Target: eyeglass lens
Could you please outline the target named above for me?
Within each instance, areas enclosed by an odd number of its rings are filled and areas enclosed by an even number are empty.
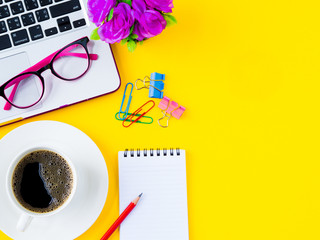
[[[25,108],[33,105],[39,101],[42,95],[43,89],[43,85],[41,80],[37,75],[33,74],[24,74],[12,80],[6,87],[4,91],[4,93],[7,99],[9,99],[11,103],[18,107]]]
[[[85,48],[80,44],[73,44],[62,51],[57,55],[56,55],[52,61],[52,70],[60,77],[65,80],[73,80],[77,79],[83,75],[88,69],[90,64],[90,60],[87,52]],[[28,73],[28,74],[21,75],[13,79],[5,88],[4,93],[7,99],[14,105],[21,108],[26,108],[31,106],[38,102],[41,98],[44,90],[44,87],[40,78],[36,74],[32,74]]]
[[[89,57],[87,53],[85,48],[81,45],[79,44],[75,44],[66,48],[55,57],[52,64],[53,69],[57,75],[66,80],[73,80],[78,78],[82,76],[87,70],[89,66]]]

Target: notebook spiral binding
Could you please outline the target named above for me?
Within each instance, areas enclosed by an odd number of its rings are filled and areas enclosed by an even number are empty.
[[[140,150],[139,147],[136,151],[133,149],[125,149],[124,153],[124,157],[134,157],[136,152],[136,156],[139,157],[142,155],[146,157],[147,156],[160,156],[162,152],[163,157],[168,155],[173,156],[176,154],[178,157],[180,154],[180,150],[179,148],[173,149],[175,148],[170,148],[169,150],[166,148],[162,148],[164,149],[157,148],[155,151],[153,148],[149,149],[149,150],[145,148],[146,149]]]

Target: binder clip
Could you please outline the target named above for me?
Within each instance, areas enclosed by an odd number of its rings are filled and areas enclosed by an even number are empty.
[[[171,117],[172,116],[177,119],[181,119],[180,118],[185,110],[186,110],[186,108],[178,104],[177,102],[171,101],[170,100],[168,97],[164,96],[162,100],[160,102],[158,106],[162,111],[161,111],[163,115],[164,116],[159,119],[158,118],[158,123],[161,127],[165,128],[169,126],[169,121]],[[167,118],[167,123],[166,125],[162,125],[161,123],[162,119],[164,119]]]
[[[155,102],[153,100],[149,100],[126,118],[127,119],[123,120],[122,125],[127,128],[128,127],[130,127],[133,123],[138,122],[141,118],[145,116],[145,114],[149,112],[155,105]],[[140,113],[146,105],[150,105],[147,110],[146,110],[142,113]],[[129,122],[131,123],[127,125],[124,123]],[[138,117],[135,119],[133,118]]]
[[[119,112],[116,114],[118,114],[118,118],[122,120],[123,120],[127,117],[132,98],[133,84],[131,83],[127,83],[127,84],[125,88],[123,96],[122,101]],[[129,96],[126,108],[125,107],[125,111],[122,111],[123,106],[126,95],[127,88],[130,84],[131,86],[130,94]],[[123,116],[120,115],[122,114]]]
[[[137,79],[135,82],[135,86],[137,90],[141,90],[141,89],[145,88],[149,89],[149,98],[157,98],[162,99],[163,97],[164,82],[163,82],[165,79],[165,74],[161,74],[156,72],[152,73],[151,74],[150,79],[147,75],[143,80],[141,79]],[[138,88],[137,84],[138,82],[142,82],[143,84],[143,86],[139,88]]]

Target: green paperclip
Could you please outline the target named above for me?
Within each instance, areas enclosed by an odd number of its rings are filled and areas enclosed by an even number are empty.
[[[146,122],[148,121],[144,121],[144,122],[140,120],[139,120],[135,123],[149,124],[153,123],[153,118],[148,116],[144,116],[140,119],[146,118],[144,119],[150,119],[150,121]],[[118,114],[119,116],[119,111],[115,114],[115,118],[120,121],[124,121],[124,120],[119,119]],[[134,120],[130,120],[129,119],[125,120],[126,121],[131,122]],[[140,114],[136,114],[137,117],[142,115]],[[130,115],[133,113],[128,113],[126,114]],[[123,115],[126,113],[120,113],[120,114],[124,114]]]

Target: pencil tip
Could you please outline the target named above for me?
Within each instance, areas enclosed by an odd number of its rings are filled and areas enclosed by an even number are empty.
[[[142,193],[138,196],[140,197],[144,194]]]

